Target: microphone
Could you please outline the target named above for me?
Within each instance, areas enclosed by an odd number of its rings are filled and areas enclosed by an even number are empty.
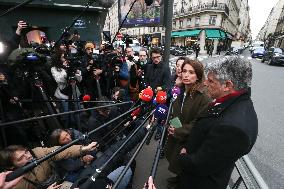
[[[140,95],[139,93],[139,98],[144,102],[150,102],[152,100],[154,93],[153,95],[153,90],[149,87],[141,91]]]
[[[159,104],[156,108],[154,113],[154,117],[157,118],[157,119],[163,121],[161,120],[166,120],[168,112],[168,110],[169,110],[167,106],[163,104]]]
[[[99,0],[97,1],[102,7],[107,8],[113,7],[111,6],[114,4],[115,0]]]
[[[149,145],[152,137],[159,123],[159,122],[163,121],[167,119],[167,115],[169,110],[167,106],[163,104],[159,104],[156,108],[154,113],[154,117],[158,120],[155,120],[152,124],[152,129],[151,129],[149,134],[146,140],[146,145]]]
[[[180,95],[181,91],[179,87],[175,86],[176,87],[173,87],[171,91],[171,95],[174,100]]]
[[[141,112],[141,108],[140,107],[138,108],[131,113],[131,117],[137,117]]]
[[[158,91],[156,95],[156,102],[159,104],[166,104],[167,98],[167,93],[163,91]]]
[[[86,102],[86,101],[90,101],[91,98],[90,95],[84,95],[83,97],[83,101]]]

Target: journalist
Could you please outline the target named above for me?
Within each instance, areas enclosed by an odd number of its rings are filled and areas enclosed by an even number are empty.
[[[131,64],[130,71],[130,77],[129,88],[129,92],[131,100],[135,101],[138,100],[140,91],[146,88],[147,87],[145,81],[145,76],[147,61],[147,53],[145,49],[141,49],[139,53],[139,60],[132,65]]]
[[[72,89],[71,82],[82,82],[82,78],[81,71],[77,69],[73,76],[70,70],[69,60],[65,58],[64,54],[57,52],[53,57],[53,58],[52,62],[53,66],[51,69],[51,73],[53,77],[57,84],[57,87],[55,91],[54,95],[57,99],[62,100],[59,106],[61,112],[65,112],[69,111],[71,102],[70,104],[67,100],[77,100],[77,98],[82,94],[76,84],[75,87],[74,92]],[[63,120],[65,126],[68,127],[70,121],[68,115],[66,116],[62,116],[62,120]]]
[[[83,155],[87,152],[92,151],[96,149],[97,143],[93,142],[86,146],[78,145],[74,145],[70,147],[62,152],[57,154],[50,159],[43,162],[27,173],[23,175],[23,179],[13,188],[18,189],[29,189],[46,188],[54,183],[59,181],[60,179],[52,165],[53,161],[56,161],[73,157],[77,157]],[[57,149],[58,147],[45,148],[41,147],[37,147],[31,150],[25,147],[16,145],[12,145],[7,147],[0,152],[0,157],[1,161],[0,162],[1,166],[6,170],[14,170],[20,168],[24,166],[35,158],[41,158]],[[51,188],[56,188],[55,186]]]
[[[171,80],[171,84],[172,86],[176,86],[180,87],[182,84],[182,72],[181,68],[184,61],[185,61],[186,57],[180,57],[176,60],[175,71],[173,75],[172,73]]]
[[[82,69],[83,83],[85,93],[90,95],[91,96],[91,100],[96,100],[99,96],[100,95],[106,95],[105,92],[106,91],[104,81],[105,81],[104,74],[104,68],[101,62],[98,61],[94,59],[93,54],[93,50],[95,47],[93,43],[88,42],[85,46],[85,53],[82,59],[82,66],[81,71]]]
[[[205,68],[207,78],[204,83],[208,91],[208,95],[214,100],[197,120],[192,128],[185,146],[180,152],[179,161],[182,171],[180,181],[179,189],[185,189],[189,188],[200,189],[208,188],[219,189],[226,189],[234,167],[234,163],[241,157],[249,153],[256,141],[258,130],[258,119],[250,95],[250,89],[252,77],[252,67],[251,62],[236,56],[219,58],[209,62]]]

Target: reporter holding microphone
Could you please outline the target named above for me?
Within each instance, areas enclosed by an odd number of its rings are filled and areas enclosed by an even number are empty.
[[[43,162],[30,171],[23,175],[23,178],[19,182],[13,189],[35,189],[39,188],[56,189],[62,186],[68,187],[71,183],[67,183],[59,184],[60,183],[54,184],[60,179],[56,173],[56,172],[52,166],[52,161],[56,161],[73,157],[81,156],[88,152],[95,150],[97,146],[97,142],[93,142],[86,146],[78,145],[74,145],[59,153],[54,156],[50,159]],[[0,163],[2,168],[11,171],[13,171],[26,165],[33,161],[33,159],[43,157],[60,147],[57,146],[49,148],[37,147],[31,150],[23,146],[17,145],[11,145],[0,151]]]
[[[179,182],[179,177],[181,174],[181,168],[178,162],[178,156],[180,151],[182,147],[185,143],[190,132],[192,124],[197,117],[203,110],[207,108],[209,102],[209,98],[204,91],[203,83],[204,77],[204,69],[202,63],[198,61],[185,58],[184,62],[181,68],[181,80],[182,78],[181,94],[177,98],[173,104],[172,112],[171,116],[170,125],[168,129],[168,142],[166,146],[166,150],[165,154],[169,164],[168,170],[177,175],[176,177],[172,177],[167,179],[168,184],[168,188],[176,188]]]

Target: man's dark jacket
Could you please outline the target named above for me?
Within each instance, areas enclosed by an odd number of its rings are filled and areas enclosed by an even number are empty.
[[[148,63],[146,69],[147,71],[145,77],[146,82],[152,89],[156,89],[158,87],[162,87],[164,90],[170,87],[170,70],[168,66],[167,66],[162,62],[158,63],[160,64],[153,64],[155,63],[149,64]]]
[[[235,163],[239,158],[248,153],[249,153],[256,140],[258,131],[258,123],[257,116],[250,98],[250,94],[247,92],[239,96],[231,98],[220,104],[213,106],[209,106],[207,112],[198,119],[189,136],[186,148],[188,154],[184,155],[180,155],[179,159],[183,172],[179,189],[204,189],[208,188],[213,189],[225,189],[229,181]]]

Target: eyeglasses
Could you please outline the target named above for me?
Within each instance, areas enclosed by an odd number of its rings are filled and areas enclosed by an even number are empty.
[[[152,59],[157,59],[162,57],[160,56],[155,56],[157,57],[152,57]]]

